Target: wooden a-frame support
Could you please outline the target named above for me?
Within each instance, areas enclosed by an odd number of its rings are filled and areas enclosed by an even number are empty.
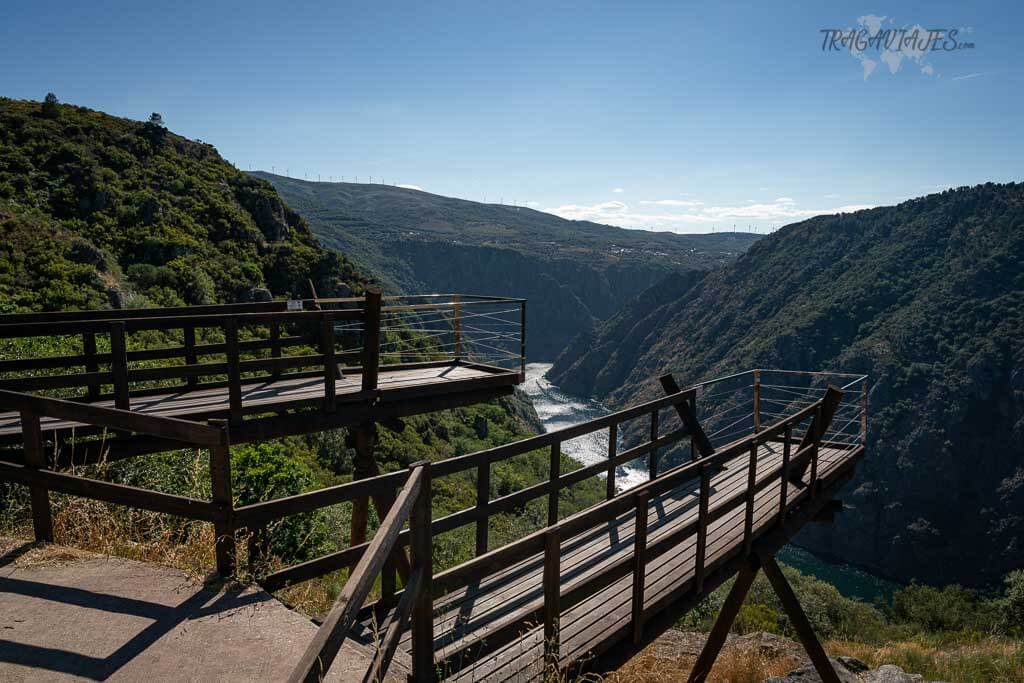
[[[763,568],[764,572],[778,597],[813,665],[823,683],[840,683],[839,677],[815,634],[792,589],[772,555],[759,556],[755,553],[750,555],[748,563],[739,572],[710,633],[702,651],[695,664],[688,679],[690,683],[702,683],[706,680],[759,569]]]
[[[688,679],[690,683],[703,683],[708,676],[759,570],[763,570],[784,608],[823,683],[840,683],[838,676],[815,634],[792,589],[775,560],[774,555],[753,549],[747,561],[738,574]],[[837,390],[827,392],[819,415],[813,420],[800,444],[800,448],[820,441],[832,420],[843,395]],[[680,418],[691,435],[695,449],[700,457],[707,457],[715,452],[696,416],[695,406],[686,401],[675,406]],[[681,390],[673,375],[670,373],[658,378],[666,394],[675,394]]]

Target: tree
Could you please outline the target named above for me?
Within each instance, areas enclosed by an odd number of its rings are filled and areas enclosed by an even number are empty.
[[[153,112],[146,123],[142,126],[146,135],[154,146],[160,146],[163,142],[166,136],[166,128],[161,113]]]
[[[59,101],[57,97],[53,92],[48,92],[41,106],[41,112],[45,118],[54,119],[58,118],[60,114]]]

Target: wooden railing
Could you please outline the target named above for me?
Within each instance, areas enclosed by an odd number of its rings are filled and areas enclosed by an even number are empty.
[[[689,389],[575,426],[474,453],[454,457],[430,464],[432,480],[465,472],[475,472],[477,489],[475,506],[431,520],[431,534],[438,535],[469,525],[475,525],[476,555],[485,555],[489,548],[488,522],[493,515],[512,512],[533,500],[546,498],[548,523],[554,524],[559,519],[559,492],[586,479],[606,475],[612,483],[607,490],[607,497],[614,497],[615,469],[638,458],[645,458],[656,467],[658,452],[691,436],[691,431],[684,426],[665,433],[650,432],[652,439],[627,449],[618,450],[615,432],[622,423],[633,420],[647,420],[656,425],[668,422],[654,417],[659,411],[674,410],[685,404],[689,408],[692,404],[695,390]],[[240,527],[259,528],[275,520],[368,496],[391,500],[408,476],[406,472],[395,472],[315,491],[240,507],[235,510],[235,519]],[[496,498],[490,498],[491,467],[497,463],[541,449],[549,450],[550,467],[548,480]],[[269,591],[353,566],[368,549],[370,543],[362,543],[318,558],[277,570],[262,577],[261,582]],[[607,460],[564,473],[560,471],[561,444],[578,437],[609,429],[609,456]],[[409,530],[399,533],[399,544],[409,543]]]
[[[413,677],[417,680],[433,679],[433,625],[431,591],[432,555],[430,516],[430,472],[428,463],[417,463],[410,467],[409,476],[364,554],[356,565],[318,631],[289,678],[292,682],[319,683],[325,676],[357,619],[378,575],[383,575],[389,566],[393,570],[393,558],[398,538],[404,524],[408,521],[411,535],[411,569],[392,617],[387,624],[364,680],[382,681],[409,619],[413,622]],[[390,606],[396,596],[390,594],[381,600],[382,607]]]
[[[224,577],[233,574],[235,567],[235,534],[231,485],[228,424],[223,420],[204,424],[172,418],[145,415],[121,409],[93,406],[52,398],[0,390],[0,411],[14,411],[20,414],[24,452],[22,463],[0,460],[0,479],[19,483],[29,487],[34,534],[38,541],[53,541],[53,531],[50,492],[54,491],[111,503],[213,523],[215,532],[217,569]],[[114,432],[128,432],[145,435],[163,441],[167,449],[194,447],[208,449],[210,459],[211,500],[207,501],[93,479],[75,474],[50,470],[49,457],[44,453],[40,417],[87,420],[90,425]]]
[[[60,397],[94,402],[112,399],[117,408],[131,410],[133,399],[171,391],[228,388],[231,421],[236,424],[245,413],[260,409],[242,404],[242,386],[282,378],[324,377],[323,409],[328,412],[336,410],[336,381],[342,371],[360,374],[363,392],[376,391],[381,364],[392,368],[422,359],[482,362],[525,373],[525,300],[455,295],[384,297],[372,287],[363,298],[316,299],[187,307],[0,315],[0,341],[27,338],[59,339],[81,352],[62,355],[0,360],[0,389],[52,392]],[[131,349],[130,336],[157,334],[166,347]]]

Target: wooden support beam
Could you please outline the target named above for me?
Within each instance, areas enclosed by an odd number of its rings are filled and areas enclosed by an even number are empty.
[[[43,470],[47,469],[46,457],[43,451],[39,415],[23,411],[21,415],[21,420],[24,444],[25,467],[37,470]],[[44,485],[30,485],[30,494],[34,533],[37,541],[53,542],[52,516],[48,488]]]
[[[786,612],[823,683],[840,683],[840,680],[827,655],[817,638],[793,591],[773,556],[760,558],[764,571]]]
[[[558,523],[559,509],[559,477],[561,476],[560,467],[561,444],[557,442],[551,445],[549,455],[549,482],[548,505],[548,518],[547,522],[548,526],[552,526]]]
[[[476,556],[480,556],[488,552],[489,518],[486,511],[489,503],[490,487],[490,464],[489,460],[482,460],[477,469],[477,493],[476,508],[480,515],[476,523],[475,534]]]
[[[228,428],[227,423],[221,420],[210,420],[211,426],[218,426],[223,430],[224,436],[223,443],[209,448],[212,503],[217,506],[217,517],[214,523],[216,564],[218,573],[225,578],[233,576],[236,568],[236,556],[235,537]]]
[[[821,442],[830,425],[843,397],[843,392],[835,386],[829,385],[824,395],[820,409],[815,414],[797,449],[797,452],[807,447]],[[801,467],[793,468],[790,473],[790,480],[797,483],[803,478],[810,461]],[[816,460],[816,454],[811,460]]]
[[[560,536],[558,528],[548,528],[544,533],[543,599],[543,625],[546,681],[550,677],[557,677],[560,645],[559,641],[560,595]]]
[[[87,373],[98,373],[99,367],[96,358],[97,353],[96,340],[96,336],[94,332],[83,333],[83,351],[86,358],[85,368]],[[98,400],[100,393],[100,383],[97,381],[89,384],[87,397],[90,401],[94,401]]]
[[[616,496],[616,485],[615,481],[616,469],[615,461],[617,454],[618,428],[618,424],[612,424],[609,428],[608,455],[608,466],[606,484],[606,500],[610,500]]]
[[[702,458],[714,454],[715,450],[700,424],[696,416],[694,408],[688,401],[681,401],[674,406],[680,418],[690,434],[693,442]],[[659,380],[667,395],[678,394],[681,390],[672,373],[662,376]]]
[[[632,610],[631,624],[634,644],[640,642],[643,632],[643,612],[645,588],[646,570],[647,540],[649,505],[649,492],[645,488],[636,495],[633,567]]]
[[[740,569],[727,597],[688,679],[689,683],[703,683],[707,678],[719,653],[727,638],[729,632],[759,569],[759,565],[756,556]]]
[[[368,287],[365,294],[364,323],[364,339],[362,367],[362,390],[371,391],[378,389],[378,378],[380,358],[381,310],[381,289],[374,287]]]
[[[410,467],[424,467],[424,474],[419,495],[411,511],[409,522],[413,569],[420,575],[420,585],[412,607],[412,614],[410,619],[412,680],[419,682],[434,681],[436,677],[433,648],[434,642],[433,600],[432,593],[433,571],[431,518],[432,520],[430,462],[421,462]]]

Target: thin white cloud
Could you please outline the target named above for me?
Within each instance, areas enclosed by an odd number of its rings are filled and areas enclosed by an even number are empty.
[[[615,193],[620,194],[625,192],[624,188],[618,187],[617,187],[612,189],[612,192]]]
[[[972,79],[983,76],[988,75],[995,73],[991,71],[987,71],[985,72],[975,72],[953,77],[952,76],[951,80],[955,81]]]
[[[419,191],[423,191],[423,188],[417,185],[411,184],[398,184],[397,187],[407,189],[415,190]]]
[[[702,201],[690,200],[660,199],[662,200],[641,200],[639,204],[644,205],[675,206],[683,207],[689,207],[700,206],[704,204]]]
[[[840,197],[841,196],[837,193],[830,193],[823,195],[823,198],[828,199],[836,199]]]
[[[659,212],[634,211],[623,201],[611,201],[588,205],[570,204],[546,208],[547,212],[572,220],[584,220],[615,225],[623,227],[674,230],[689,226],[730,225],[734,222],[790,222],[820,215],[851,212],[874,207],[868,204],[853,204],[820,208],[799,208],[795,200],[789,197],[779,197],[774,202],[749,204],[741,206],[692,206],[666,205],[668,210]],[[673,208],[682,209],[676,212]]]
[[[536,207],[540,205],[540,203],[536,201],[527,201],[525,206],[532,207]]]

